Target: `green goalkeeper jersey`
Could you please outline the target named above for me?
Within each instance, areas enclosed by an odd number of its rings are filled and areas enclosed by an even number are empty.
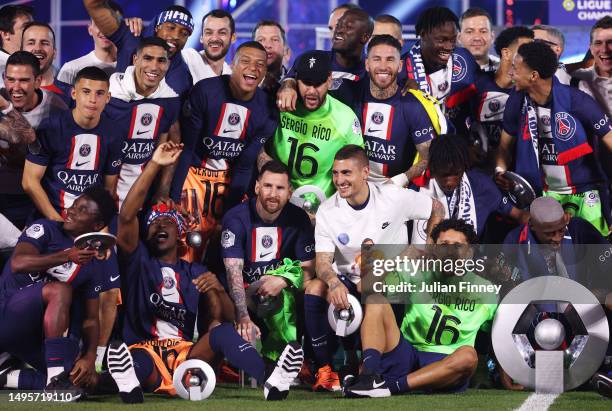
[[[291,174],[291,182],[294,190],[306,185],[313,185],[319,188],[327,198],[335,192],[332,180],[332,168],[334,156],[339,149],[348,144],[364,146],[360,123],[351,108],[327,94],[325,101],[317,110],[310,112],[299,101],[295,112],[281,112],[280,117],[280,124],[276,131],[273,139],[269,141],[268,152],[271,156],[288,166]]]
[[[411,282],[417,285],[417,290],[421,289],[421,283],[438,285],[438,290],[431,292],[419,292],[411,294],[411,303],[406,305],[404,317],[401,326],[401,331],[405,338],[419,351],[450,354],[463,345],[474,346],[477,333],[480,329],[489,332],[497,308],[496,298],[490,294],[471,292],[445,292],[439,284],[456,285],[455,290],[459,290],[460,283],[487,286],[490,282],[472,273],[468,273],[463,276],[442,277],[430,272],[424,272],[412,278]]]

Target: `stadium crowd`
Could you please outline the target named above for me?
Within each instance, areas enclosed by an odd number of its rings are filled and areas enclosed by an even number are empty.
[[[532,244],[552,245],[550,253],[524,255],[520,279],[553,274],[575,279],[576,274],[559,248],[563,244],[608,244],[612,220],[609,183],[612,172],[612,17],[604,17],[592,27],[586,60],[570,66],[558,62],[564,47],[564,34],[553,26],[514,26],[495,32],[488,12],[474,7],[459,17],[443,6],[426,9],[415,24],[418,40],[403,53],[402,23],[392,15],[371,16],[354,4],[339,5],[329,16],[332,49],[303,52],[291,67],[286,28],[271,19],[258,22],[250,40],[239,44],[231,61],[225,60],[236,37],[235,21],[227,11],[214,9],[197,22],[182,6],[169,6],[145,28],[140,18],[126,16],[115,1],[82,0],[89,15],[93,51],[56,69],[55,32],[26,4],[0,7],[0,233],[0,389],[70,392],[73,400],[96,394],[119,393],[125,403],[143,402],[143,391],[177,396],[172,374],[186,359],[202,359],[214,368],[219,381],[236,381],[240,369],[259,382],[267,400],[284,400],[295,381],[312,386],[312,391],[341,391],[345,397],[383,397],[411,392],[460,392],[466,390],[483,354],[489,356],[489,369],[501,388],[523,390],[496,364],[487,335],[498,305],[483,302],[467,308],[451,304],[365,304],[360,330],[340,339],[327,321],[328,306],[348,310],[350,295],[361,298],[363,279],[371,274],[360,254],[371,244],[419,245]],[[511,195],[519,180],[536,194],[526,205]],[[604,363],[598,375],[600,391],[611,394],[612,382]],[[187,39],[200,33],[201,51],[186,47]],[[266,312],[270,300],[281,306]]]

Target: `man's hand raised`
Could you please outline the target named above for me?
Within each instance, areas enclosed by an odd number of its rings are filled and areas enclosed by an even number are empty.
[[[178,159],[183,149],[183,143],[179,144],[171,142],[167,142],[159,145],[153,154],[151,161],[160,166],[167,166],[175,163]]]

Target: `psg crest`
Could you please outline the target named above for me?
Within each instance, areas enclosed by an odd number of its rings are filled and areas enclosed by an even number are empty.
[[[564,112],[559,112],[555,114],[555,125],[556,135],[560,140],[565,141],[571,139],[574,135],[576,131],[576,122],[574,118],[568,113]]]
[[[140,121],[143,126],[147,126],[151,124],[153,120],[153,118],[152,114],[148,113],[144,113],[146,114],[143,114],[140,120]]]

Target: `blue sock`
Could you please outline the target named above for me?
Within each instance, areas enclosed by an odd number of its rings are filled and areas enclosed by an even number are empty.
[[[134,369],[137,377],[141,385],[145,385],[153,372],[154,363],[153,360],[149,355],[144,349],[137,349],[133,350],[130,350],[134,365]]]
[[[327,316],[328,304],[326,300],[318,296],[306,294],[304,297],[304,312],[307,334],[310,340],[314,355],[315,363],[317,369],[331,364],[330,348],[328,342],[333,331],[328,323]]]
[[[375,374],[379,367],[381,359],[381,354],[378,350],[372,349],[367,349],[362,352],[363,364],[363,369],[362,374]]]
[[[46,375],[34,369],[29,368],[25,368],[20,370],[18,380],[18,390],[41,390],[45,388],[46,384]]]
[[[212,349],[215,353],[222,353],[227,359],[230,364],[245,371],[249,375],[257,379],[258,382],[263,383],[265,379],[265,365],[263,360],[252,344],[242,339],[231,324],[226,322],[215,327],[210,331],[209,342]]]
[[[410,391],[410,389],[407,380],[407,375],[403,375],[398,379],[384,378],[385,381],[392,395],[401,394]]]
[[[47,368],[58,367],[63,367],[64,370],[70,372],[72,369],[79,352],[78,342],[74,339],[67,337],[58,337],[54,338],[46,339],[44,343],[45,345],[45,355]]]

